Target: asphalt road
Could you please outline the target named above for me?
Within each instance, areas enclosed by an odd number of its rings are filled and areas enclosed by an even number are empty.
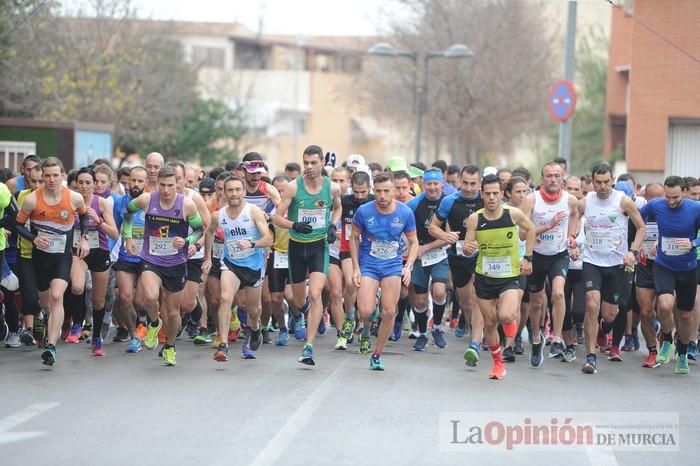
[[[177,367],[163,367],[155,352],[124,354],[125,343],[107,343],[105,358],[91,358],[89,345],[60,345],[55,368],[42,366],[37,348],[0,349],[0,466],[48,465],[53,466],[150,464],[269,465],[503,464],[507,461],[570,464],[690,464],[698,460],[700,430],[697,391],[700,369],[693,365],[689,376],[674,375],[672,364],[653,370],[639,368],[642,352],[624,354],[625,363],[613,363],[600,356],[598,375],[582,375],[582,347],[573,365],[548,359],[540,369],[531,369],[524,356],[509,366],[504,381],[487,380],[491,356],[482,353],[482,363],[475,370],[465,366],[461,355],[468,340],[447,335],[449,347],[442,351],[431,345],[423,354],[409,350],[413,342],[405,337],[387,347],[384,373],[368,370],[368,356],[359,355],[357,343],[346,352],[332,351],[336,333],[332,329],[315,344],[317,366],[309,368],[296,362],[302,344],[293,340],[287,348],[263,345],[256,360],[239,359],[241,342],[233,344],[229,363],[216,363],[210,347],[195,347],[187,341],[177,342]],[[652,419],[657,411],[679,413],[680,444],[676,452],[583,450],[563,451],[543,447],[537,450],[475,451],[466,446],[458,451],[445,451],[445,442],[439,439],[440,414],[458,412],[468,420],[470,413],[510,412],[515,413],[644,412]]]

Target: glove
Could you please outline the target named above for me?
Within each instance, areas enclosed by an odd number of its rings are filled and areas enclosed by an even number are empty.
[[[292,229],[297,232],[301,234],[308,234],[312,232],[313,228],[311,227],[310,222],[294,222],[292,226]]]
[[[337,238],[337,226],[335,225],[330,225],[327,232],[327,240],[329,244],[334,244]]]

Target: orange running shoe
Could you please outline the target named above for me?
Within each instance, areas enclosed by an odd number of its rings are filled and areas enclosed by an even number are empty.
[[[660,366],[661,364],[656,362],[657,353],[649,353],[644,361],[642,361],[641,366],[645,368],[655,368]]]
[[[138,338],[142,341],[144,340],[147,333],[147,327],[141,323],[139,323],[134,332],[134,336]]]
[[[228,336],[228,341],[230,342],[236,342],[239,336],[240,328],[239,328],[235,330],[230,330]]]
[[[492,370],[488,376],[489,379],[502,380],[506,374],[505,366],[503,360],[494,361],[494,365]]]
[[[159,343],[164,344],[162,343],[166,343],[167,337],[166,332],[164,326],[163,326],[159,332],[158,335]]]

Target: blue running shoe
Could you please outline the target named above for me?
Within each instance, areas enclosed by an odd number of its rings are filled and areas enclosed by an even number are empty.
[[[314,366],[315,362],[313,358],[313,346],[309,343],[305,344],[301,355],[297,361],[301,363],[307,365]]]
[[[305,319],[303,314],[298,315],[300,316],[294,318],[294,335],[297,340],[304,340],[306,337],[306,324]]]
[[[659,321],[656,319],[654,319],[653,324],[654,331],[657,335],[659,333],[661,329],[661,325]]]
[[[479,360],[479,342],[471,342],[470,346],[467,349],[464,354],[465,364],[470,367],[477,367]]]
[[[242,355],[243,359],[256,359],[256,351],[252,350],[249,345],[247,341],[246,344],[243,345],[242,350]]]
[[[696,360],[698,349],[697,343],[695,341],[691,341],[688,343],[687,350],[687,359],[689,360],[696,361]]]
[[[403,327],[403,326],[402,322],[395,321],[392,331],[392,332],[389,337],[389,340],[394,342],[399,340],[402,335]]]
[[[442,330],[443,329],[435,328],[432,331],[432,335],[436,346],[439,348],[443,349],[447,347],[447,343]]]
[[[126,353],[137,353],[141,351],[142,347],[142,342],[138,337],[135,337],[131,338],[130,342],[126,349]]]
[[[287,346],[289,341],[289,332],[287,328],[282,328],[284,329],[280,329],[278,336],[275,343],[276,346]]]
[[[582,368],[582,372],[586,373],[587,374],[596,374],[597,372],[597,364],[596,355],[592,353],[586,356],[586,362]]]
[[[322,315],[319,323],[318,330],[318,334],[323,335],[326,333],[327,328],[325,322],[324,315]]]
[[[458,327],[455,330],[455,337],[460,338],[464,337],[466,332],[466,331],[464,328]]]
[[[373,354],[370,359],[370,369],[377,371],[384,371],[385,367],[382,361],[380,356],[376,354]]]
[[[412,348],[416,351],[424,351],[429,341],[427,336],[423,334],[420,334]]]

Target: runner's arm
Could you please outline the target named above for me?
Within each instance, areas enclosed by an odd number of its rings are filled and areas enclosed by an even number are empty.
[[[99,198],[99,202],[102,215],[102,222],[97,226],[101,230],[114,240],[118,239],[119,232],[115,224],[115,221],[113,215],[113,211],[106,199]]]
[[[30,193],[24,200],[16,219],[15,231],[22,237],[32,242],[36,239],[37,235],[36,235],[24,226],[28,220],[30,215],[35,207],[36,201],[35,193]]]
[[[87,212],[88,210],[83,198],[79,193],[71,192],[71,201],[72,205],[77,213],[78,213],[80,229],[81,239],[87,241],[86,236],[89,230],[89,216]]]
[[[297,192],[297,183],[289,183],[280,202],[277,206],[276,213],[272,216],[273,224],[281,228],[287,229],[291,229],[294,223],[286,218],[285,217],[287,214],[290,204]]]
[[[255,247],[260,248],[264,248],[272,246],[274,241],[274,237],[268,225],[265,214],[261,209],[254,205],[251,210],[252,216],[259,232],[264,236],[260,239],[255,241]]]
[[[478,219],[478,213],[472,213],[467,219],[466,227],[466,231],[463,249],[464,255],[473,256],[478,250],[478,244],[476,241],[476,231]]]
[[[132,232],[133,220],[132,215],[137,212],[144,210],[150,201],[150,193],[144,193],[135,199],[133,199],[126,205],[126,213],[122,225],[122,239],[127,240],[132,238]]]
[[[195,191],[192,199],[194,202],[201,217],[203,225],[203,229],[207,228],[211,220],[211,214],[203,198],[200,194]],[[204,235],[202,235],[198,241],[200,243],[200,247],[204,245]]]
[[[336,183],[332,182],[331,185],[332,200],[332,204],[331,225],[337,225],[341,219],[342,213],[342,206],[340,198],[340,186]]]
[[[218,227],[218,219],[219,215],[218,211],[211,215],[211,220],[207,229],[205,233],[205,244],[204,242],[205,250],[205,258],[210,258],[212,250],[213,244],[213,237]]]
[[[183,209],[186,216],[186,220],[193,232],[186,238],[187,245],[193,244],[201,238],[204,232],[204,227],[203,222],[196,205],[191,199],[186,199],[183,205]]]
[[[624,197],[622,201],[622,210],[627,215],[634,225],[636,229],[635,237],[630,248],[638,251],[641,249],[646,232],[646,226],[636,205],[630,198]]]
[[[570,212],[568,227],[568,238],[572,238],[575,240],[578,232],[579,212],[578,207],[578,203],[577,199],[573,196],[569,196],[568,200],[568,204]]]
[[[519,209],[511,207],[511,215],[514,221],[518,226],[522,235],[523,232],[526,242],[525,256],[530,256],[533,254],[533,250],[536,237],[534,225],[530,219]]]

